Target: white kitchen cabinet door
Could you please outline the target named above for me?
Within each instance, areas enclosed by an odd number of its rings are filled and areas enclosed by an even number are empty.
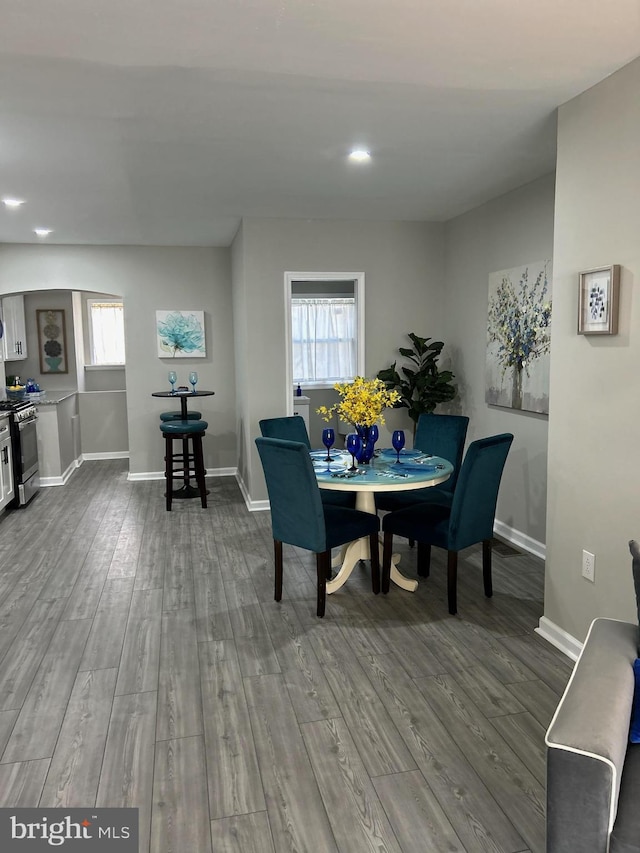
[[[0,422],[0,509],[2,509],[15,497],[15,488],[13,475],[12,452],[12,446],[8,421]]]
[[[22,295],[2,297],[2,318],[4,329],[3,340],[3,353],[5,361],[23,360],[27,358],[26,323],[25,318],[24,299]]]

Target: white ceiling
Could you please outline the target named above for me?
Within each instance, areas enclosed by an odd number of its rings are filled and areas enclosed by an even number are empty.
[[[640,55],[640,0],[273,0],[0,0],[0,194],[28,200],[17,212],[0,207],[0,242],[38,242],[31,229],[39,225],[54,229],[47,242],[228,246],[242,216],[306,218],[445,220],[554,169],[556,107]],[[346,154],[355,145],[370,148],[373,160],[364,166],[346,162]]]

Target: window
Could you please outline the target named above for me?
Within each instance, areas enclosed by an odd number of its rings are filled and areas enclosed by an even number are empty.
[[[125,363],[124,322],[122,301],[110,301],[88,300],[90,357],[92,365],[116,365]]]
[[[293,382],[307,385],[352,380],[357,373],[357,326],[355,297],[302,297],[293,295],[291,305],[293,375]]]

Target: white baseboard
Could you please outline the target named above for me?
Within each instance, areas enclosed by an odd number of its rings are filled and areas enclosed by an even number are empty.
[[[83,461],[114,459],[128,459],[130,455],[129,451],[115,451],[113,452],[98,452],[82,453],[81,460]]]
[[[66,484],[66,483],[74,472],[81,464],[81,458],[72,462],[61,476],[51,477],[39,477],[40,488],[45,488],[55,486],[61,486]]]
[[[253,501],[251,500],[247,489],[243,479],[238,470],[236,473],[236,479],[247,508],[250,512],[270,510],[270,505],[268,500]]]
[[[165,476],[164,471],[155,471],[151,472],[141,472],[135,473],[129,472],[127,476],[127,480],[132,482],[136,481],[159,480],[163,480]],[[237,468],[233,468],[206,469],[206,477],[236,476],[237,472]]]
[[[578,657],[582,648],[582,643],[562,629],[546,617],[542,616],[539,621],[539,626],[534,631],[541,636],[561,651],[571,659],[575,661]]]
[[[511,527],[496,519],[494,522],[494,532],[514,545],[544,560],[546,557],[546,545]]]

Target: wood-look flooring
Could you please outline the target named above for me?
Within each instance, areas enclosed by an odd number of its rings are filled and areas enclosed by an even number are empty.
[[[281,604],[273,601],[272,544],[269,513],[248,513],[233,478],[208,479],[209,507],[203,511],[199,501],[175,501],[172,513],[165,512],[162,481],[127,483],[124,461],[86,462],[64,487],[44,489],[26,509],[10,511],[0,519],[0,806],[134,806],[139,808],[141,853],[421,853],[545,851],[545,775],[544,732],[571,671],[571,662],[532,632],[542,613],[543,565],[530,555],[494,557],[494,597],[483,598],[479,548],[461,554],[457,617],[448,616],[443,555],[434,549],[431,574],[412,595],[393,586],[388,596],[372,596],[366,569],[358,567],[344,587],[328,598],[325,619],[315,617],[315,565],[313,556],[285,545],[284,595]],[[395,542],[405,573],[415,576],[415,554],[402,539]]]

